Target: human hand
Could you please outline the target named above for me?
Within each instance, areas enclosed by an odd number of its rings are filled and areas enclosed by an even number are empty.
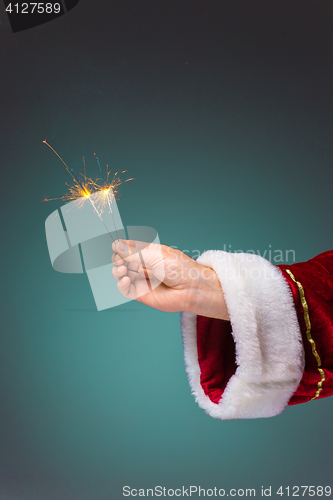
[[[188,311],[200,315],[219,319],[230,320],[221,286],[215,271],[198,263],[185,254],[178,250],[162,245],[129,240],[118,240],[111,245],[114,252],[112,258],[113,266],[113,276],[117,279],[119,291],[126,297],[143,303],[151,307],[167,312]]]

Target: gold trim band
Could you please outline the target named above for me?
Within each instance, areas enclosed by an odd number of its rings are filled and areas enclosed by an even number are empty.
[[[311,400],[316,399],[319,395],[322,389],[323,382],[325,381],[325,374],[321,366],[321,360],[319,355],[316,349],[316,345],[311,335],[311,324],[309,314],[309,310],[307,302],[305,298],[305,294],[304,289],[301,283],[297,281],[291,271],[287,269],[285,270],[298,287],[301,303],[303,307],[305,324],[306,324],[306,335],[309,342],[311,346],[312,352],[317,362],[317,366],[321,379],[318,383],[318,388],[315,395]]]

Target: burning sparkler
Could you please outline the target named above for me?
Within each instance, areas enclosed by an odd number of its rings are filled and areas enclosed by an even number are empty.
[[[106,206],[111,206],[112,198],[119,199],[119,186],[134,179],[130,178],[123,181],[120,177],[120,174],[124,174],[128,170],[124,170],[121,172],[116,172],[113,176],[112,180],[110,182],[110,173],[107,168],[107,172],[106,178],[103,174],[99,161],[99,167],[103,183],[103,187],[97,182],[101,179],[94,180],[86,176],[85,158],[83,156],[84,170],[84,174],[79,173],[82,177],[82,180],[75,174],[74,170],[69,168],[68,166],[51,145],[45,140],[42,142],[47,145],[52,150],[65,166],[67,171],[74,181],[74,185],[70,185],[66,183],[69,189],[67,193],[62,197],[50,199],[45,199],[45,201],[49,201],[58,199],[64,201],[74,201],[83,198],[83,203],[90,194],[98,195],[95,200],[99,211],[102,214]],[[110,195],[110,191],[112,191],[112,196]]]
[[[123,182],[127,182],[134,179],[130,178],[122,181],[117,172],[114,175],[111,182],[109,180],[110,173],[107,165],[106,170],[106,178],[104,175],[98,158],[95,153],[95,158],[97,162],[103,184],[101,187],[97,182],[99,179],[94,180],[86,176],[86,170],[85,159],[83,156],[84,174],[80,174],[84,180],[80,179],[74,169],[70,169],[60,156],[48,142],[44,139],[43,143],[47,145],[56,155],[62,162],[65,166],[67,171],[71,176],[74,182],[73,186],[66,183],[69,189],[63,197],[50,199],[46,199],[43,201],[49,201],[57,199],[65,201],[77,201],[78,205],[78,208],[81,208],[86,200],[88,200],[114,242],[115,241],[111,233],[105,223],[102,217],[106,205],[108,205],[113,221],[118,240],[119,238],[111,204],[112,204],[110,193],[111,191],[113,199],[116,199],[119,194],[118,188]],[[128,270],[137,273],[138,271],[130,268]],[[94,202],[91,198],[92,193],[94,196]],[[126,173],[126,169],[120,173],[122,173]]]
[[[74,169],[70,169],[64,161],[51,145],[45,140],[42,142],[47,145],[56,155],[62,162],[65,166],[67,171],[71,176],[74,182],[75,183],[71,185],[67,183],[68,191],[63,197],[50,199],[46,199],[43,201],[49,201],[57,199],[68,202],[71,201],[77,201],[79,209],[81,208],[86,200],[90,202],[94,210],[106,228],[114,242],[112,235],[106,226],[103,220],[102,215],[107,205],[111,214],[117,235],[117,239],[119,239],[111,205],[112,203],[112,198],[116,199],[119,194],[118,187],[124,182],[127,182],[134,179],[127,179],[123,182],[116,172],[113,177],[110,183],[109,179],[110,173],[107,167],[106,176],[105,178],[98,158],[95,154],[95,156],[99,169],[103,185],[98,184],[98,179],[94,180],[86,176],[86,171],[85,160],[83,157],[84,169],[84,174],[80,174],[82,179],[77,175]],[[91,194],[94,194],[94,202],[91,198]],[[122,173],[126,173],[126,169],[120,173]]]

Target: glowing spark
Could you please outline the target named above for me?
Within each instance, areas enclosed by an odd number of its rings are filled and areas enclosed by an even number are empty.
[[[75,180],[80,187],[85,198],[89,199],[89,200],[97,214],[100,218],[102,220],[100,213],[99,213],[90,197],[90,192],[85,188],[74,170],[75,169],[71,169],[71,173],[72,173]]]
[[[112,235],[106,225],[104,221],[96,207],[93,201],[90,196],[90,192],[86,190],[81,181],[78,177],[74,169],[71,169],[72,175],[73,173],[74,178],[77,183],[85,193],[84,196],[88,199],[92,206],[94,210],[97,214],[110,235],[113,241],[115,241]]]
[[[54,148],[45,140],[41,141],[48,146],[52,150],[65,166],[67,171],[71,176],[75,182],[75,186],[70,186],[66,183],[69,188],[69,193],[62,197],[44,200],[47,201],[58,199],[65,201],[73,201],[85,196],[85,192],[93,193],[100,192],[102,196],[98,196],[98,208],[102,214],[106,204],[110,207],[113,199],[110,198],[119,199],[119,186],[123,183],[128,182],[135,179],[131,178],[122,181],[117,172],[114,175],[110,183],[109,179],[110,173],[107,165],[106,174],[107,172],[106,178],[104,177],[98,157],[94,154],[102,177],[103,187],[91,178],[86,177],[86,168],[85,159],[83,156],[84,171],[84,175],[81,174],[84,180],[79,182],[75,179],[71,170]],[[128,170],[124,170],[120,173],[123,174]],[[110,195],[110,188],[112,191],[112,198]],[[107,194],[107,199],[102,195]]]
[[[100,163],[98,156],[97,156],[95,152],[94,155],[100,172],[104,187],[104,192],[106,195],[109,208],[110,210],[111,215],[112,213],[111,202],[109,194],[109,191],[111,186],[110,185],[108,189],[107,186],[107,182],[104,176]],[[107,173],[108,175],[108,172]]]
[[[107,189],[107,183],[102,170],[98,156],[94,153],[95,159],[96,159],[103,183],[104,187],[104,193],[106,194],[109,208],[110,210],[111,215],[112,213],[111,202],[109,194],[109,189]]]
[[[110,191],[112,189],[112,199],[119,199],[119,194],[118,187],[124,182],[128,182],[135,179],[131,178],[122,181],[117,172],[114,175],[111,182],[109,182],[109,173],[107,164],[106,171],[106,178],[104,177],[98,157],[96,155],[95,156],[103,182],[103,187],[91,178],[86,177],[86,168],[85,157],[83,157],[84,174],[83,176],[84,182],[79,178],[74,169],[70,169],[61,157],[49,143],[45,140],[42,141],[52,150],[65,166],[67,171],[71,176],[74,181],[73,185],[66,184],[68,187],[68,193],[62,197],[56,198],[45,198],[44,201],[60,200],[69,202],[76,201],[80,209],[87,198],[113,240],[115,241],[112,235],[106,225],[101,215],[106,204],[108,204],[113,220],[118,240],[119,238],[111,206]],[[139,271],[128,268],[129,271],[139,274]],[[94,198],[95,202],[91,199],[91,194],[94,194]],[[122,173],[126,173],[126,169],[120,173]]]
[[[65,166],[67,171],[72,175],[69,168],[62,158],[60,156],[46,140],[44,138],[43,143],[45,144],[51,149],[62,162]]]
[[[112,215],[111,200],[110,202],[109,190],[104,190],[105,193],[107,197],[109,208]]]
[[[108,207],[113,219],[118,239],[118,235],[112,209],[112,199],[119,199],[119,186],[124,182],[127,182],[133,179],[127,179],[123,182],[117,172],[113,175],[112,181],[109,180],[110,172],[106,168],[106,178],[105,178],[98,158],[95,153],[95,156],[102,179],[103,183],[102,187],[98,182],[99,179],[94,180],[86,176],[86,166],[85,159],[83,156],[84,175],[81,173],[82,179],[78,176],[74,170],[69,168],[65,162],[53,147],[45,140],[42,141],[52,150],[65,166],[67,171],[71,176],[74,182],[73,186],[66,183],[68,187],[68,191],[63,197],[55,198],[45,198],[44,201],[49,201],[58,199],[67,202],[76,201],[78,208],[81,208],[86,200],[88,199],[101,220],[106,207]],[[91,200],[90,195],[94,193],[94,201]],[[126,171],[121,172],[125,173]]]
[[[102,170],[98,156],[94,153],[95,158],[97,162],[101,176],[103,181],[104,187],[104,192],[106,195],[109,208],[113,221],[114,227],[116,231],[117,239],[119,239],[117,228],[113,214],[109,192],[110,188],[107,188],[107,183],[102,171]],[[106,166],[107,176],[108,174],[108,170]]]

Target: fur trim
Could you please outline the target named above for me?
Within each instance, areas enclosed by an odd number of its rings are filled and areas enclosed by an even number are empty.
[[[232,326],[232,333],[235,340],[237,371],[230,379],[218,404],[213,403],[203,391],[200,381],[200,367],[198,361],[196,330],[197,315],[187,312],[181,313],[181,319],[185,364],[192,391],[198,404],[212,417],[224,419],[271,417],[281,413],[298,386],[304,371],[304,351],[300,329],[290,289],[281,272],[267,260],[257,255],[240,253],[231,253],[220,251],[207,251],[198,258],[198,263],[213,269],[217,274],[223,290]]]

